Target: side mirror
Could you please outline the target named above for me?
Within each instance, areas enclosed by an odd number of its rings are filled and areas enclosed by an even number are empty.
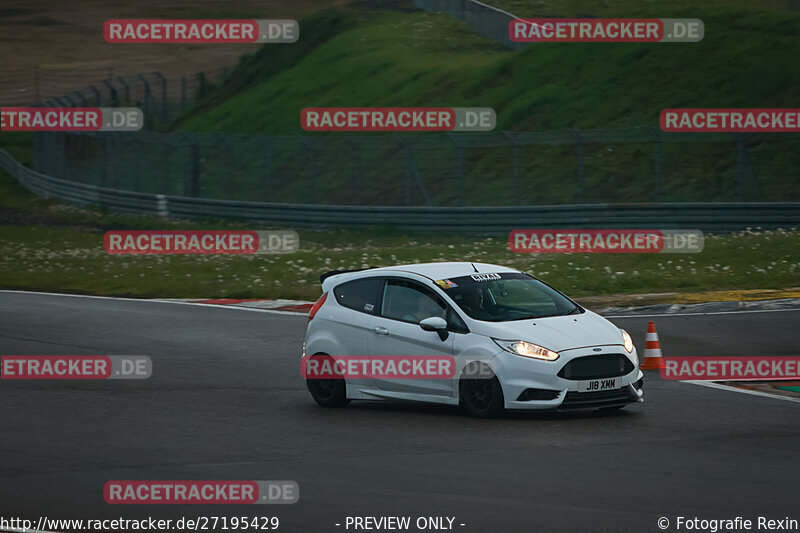
[[[421,320],[419,324],[424,331],[434,331],[438,333],[442,341],[446,340],[448,336],[446,320],[440,317],[431,317]]]

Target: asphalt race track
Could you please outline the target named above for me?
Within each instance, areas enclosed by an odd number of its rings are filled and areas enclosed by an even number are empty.
[[[150,355],[154,377],[143,381],[1,381],[0,391],[0,516],[67,518],[127,518],[232,515],[280,517],[280,532],[342,531],[345,516],[455,516],[456,531],[658,531],[658,517],[727,518],[762,515],[780,519],[796,511],[800,458],[800,404],[660,379],[656,372],[647,372],[645,402],[614,413],[519,414],[500,420],[475,420],[452,408],[374,402],[354,403],[344,409],[321,409],[312,401],[299,374],[299,357],[306,318],[230,308],[138,301],[0,292],[0,352],[4,355]],[[665,355],[799,355],[800,310],[655,318]],[[117,479],[196,479],[297,480],[301,489],[300,502],[293,505],[219,506],[112,506],[103,502],[103,483]],[[613,319],[631,332],[641,355],[648,317]]]

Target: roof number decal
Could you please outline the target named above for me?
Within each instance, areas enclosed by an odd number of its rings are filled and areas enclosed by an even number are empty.
[[[478,282],[484,281],[500,280],[501,276],[495,273],[489,274],[478,274],[469,276],[475,281]]]

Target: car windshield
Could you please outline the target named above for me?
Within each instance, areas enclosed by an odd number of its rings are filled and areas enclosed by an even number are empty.
[[[467,315],[476,320],[499,322],[567,315],[584,313],[584,310],[557,291],[538,280],[524,273],[493,273],[485,274],[477,274],[440,280],[435,282]]]

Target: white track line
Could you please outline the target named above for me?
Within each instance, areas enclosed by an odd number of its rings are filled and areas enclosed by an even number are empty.
[[[770,394],[765,392],[742,389],[713,382],[692,380],[682,380],[682,382],[717,389],[741,393],[750,395],[763,397],[793,402],[800,403],[800,399],[778,395]]]
[[[663,318],[670,317],[693,316],[718,315],[753,313],[787,312],[800,312],[800,308],[794,309],[779,309],[745,310],[729,311],[707,312],[685,313],[674,313],[652,314],[639,314],[617,315],[601,315],[605,318],[630,318],[634,317],[643,318]]]
[[[14,290],[0,290],[0,293],[31,294],[53,296],[61,296],[81,298],[106,299],[124,301],[187,305],[208,307],[218,309],[229,309],[277,314],[299,317],[307,317],[306,313],[246,307],[231,305],[209,304],[193,302],[152,299],[142,299],[119,297],[112,297],[92,295],[72,294],[30,291]]]
[[[189,305],[231,309],[279,314],[297,316],[306,316],[306,313],[236,306],[236,305],[207,304],[194,302],[152,299],[143,299],[76,294],[58,293],[17,290],[0,290],[1,293],[29,294],[83,298],[106,299],[125,301]],[[791,312],[800,312],[800,308],[795,309],[751,310],[687,313],[651,314],[601,315],[605,318],[653,318],[687,316],[699,316],[756,313]]]

